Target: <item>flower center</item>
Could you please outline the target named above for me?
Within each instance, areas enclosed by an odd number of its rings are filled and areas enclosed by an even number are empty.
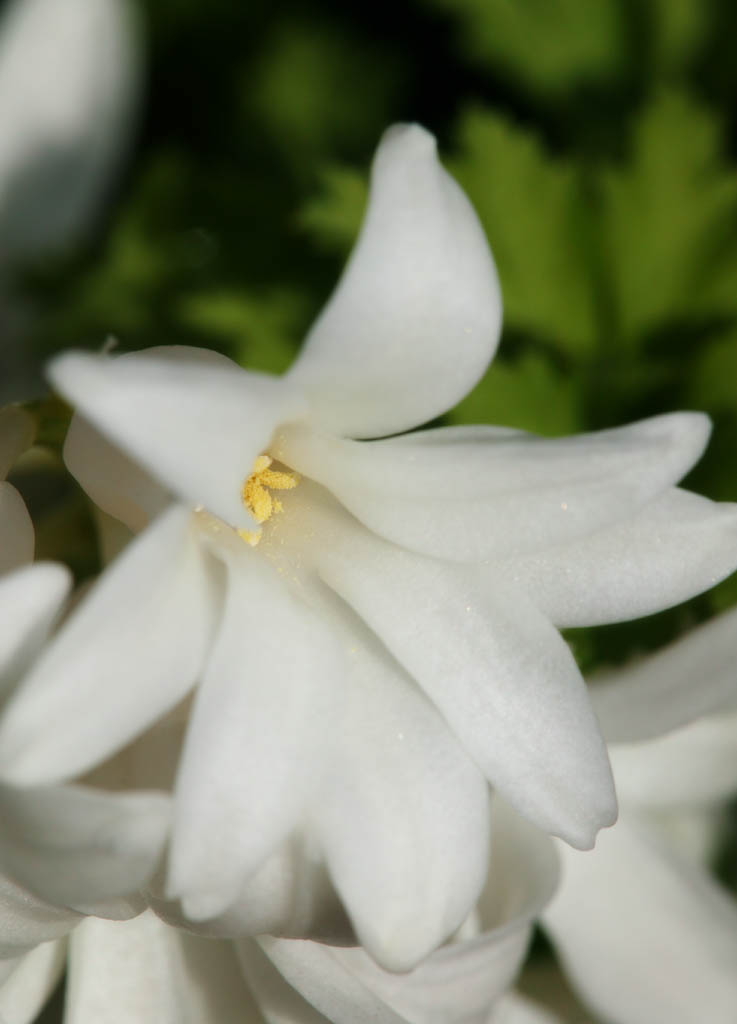
[[[273,459],[265,454],[257,457],[253,465],[251,473],[244,483],[241,492],[243,504],[257,521],[261,524],[268,521],[275,514],[282,511],[282,503],[269,492],[273,490],[290,490],[297,486],[299,479],[296,474],[272,469]],[[263,532],[260,528],[255,532],[239,529],[238,534],[249,545],[256,546],[261,538]]]

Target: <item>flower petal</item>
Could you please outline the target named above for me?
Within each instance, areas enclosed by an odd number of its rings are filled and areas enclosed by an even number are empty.
[[[646,506],[637,516],[576,541],[495,565],[486,572],[491,586],[501,576],[530,593],[538,607],[559,627],[589,626],[635,619],[681,602],[718,583],[737,568],[737,504],[715,503],[686,491],[673,488]]]
[[[336,433],[358,438],[396,433],[427,421],[453,406],[480,379],[497,346],[501,320],[501,301],[495,268],[480,224],[464,193],[438,162],[434,137],[417,125],[396,125],[385,133],[373,162],[370,199],[359,239],[336,290],[307,337],[302,353],[288,376],[307,393],[319,423]]]
[[[42,645],[52,625],[71,586],[71,575],[65,567],[51,563],[37,563],[14,571],[0,578],[0,694],[5,695],[5,690],[12,685],[27,667]]]
[[[468,939],[452,941],[433,952],[409,973],[397,974],[384,970],[372,961],[363,948],[326,949],[325,958],[331,956],[345,971],[354,976],[404,1019],[415,1024],[469,1024],[486,1022],[490,1008],[507,989],[518,972],[526,953],[534,919],[550,899],[557,883],[557,862],[551,841],[496,801],[489,875],[477,912],[482,933]]]
[[[654,738],[690,723],[702,716],[734,709],[737,704],[735,681],[735,658],[737,650],[737,608],[700,625],[666,647],[623,668],[599,673],[593,681],[592,698],[605,737],[612,743],[629,743]]]
[[[68,468],[88,495],[102,511],[119,520],[135,532],[139,532],[163,510],[171,500],[169,493],[145,470],[109,441],[80,415],[76,414],[72,418],[64,443],[64,459]]]
[[[181,899],[186,914],[199,921],[220,914],[236,899],[245,882],[302,818],[324,769],[324,746],[336,723],[335,697],[342,682],[340,640],[332,636],[312,609],[292,594],[280,576],[256,553],[241,543],[243,557],[230,559],[227,595],[222,626],[196,698],[177,779],[175,813],[167,893]]]
[[[610,745],[610,753],[619,797],[624,802],[651,807],[681,807],[725,800],[737,793],[737,713],[733,713],[701,719],[663,736],[639,743]],[[701,676],[693,676],[694,681],[701,681]]]
[[[128,922],[110,922],[88,918],[72,935],[65,1024],[156,1024],[239,1024],[246,1020],[257,1020],[256,1011],[231,949],[226,944],[179,934],[148,912]]]
[[[360,942],[371,956],[389,970],[406,970],[415,965],[460,926],[478,898],[488,867],[488,798],[486,782],[435,708],[387,652],[349,610],[336,604],[332,611],[332,625],[350,652],[341,682],[343,716],[328,733],[330,766],[314,810],[317,833],[333,878],[351,916]]]
[[[0,481],[0,575],[11,571],[32,561],[34,552],[35,539],[33,525],[25,504],[17,490],[10,484],[5,481]]]
[[[81,903],[90,904],[135,892],[151,878],[162,853],[169,829],[170,803],[168,796],[158,793],[109,793],[79,786],[63,786],[21,791],[2,786],[0,792],[3,831],[0,835],[0,860],[15,879],[50,902],[74,907]]]
[[[18,1024],[30,1024],[35,1021],[44,1004],[53,991],[63,971],[66,961],[67,942],[58,940],[43,943],[30,951],[18,962],[10,975],[0,983],[0,1020]]]
[[[547,1009],[519,995],[515,992],[510,992],[499,1000],[485,1024],[563,1024],[562,1020]]]
[[[216,607],[213,583],[188,510],[175,505],[127,547],[64,625],[8,705],[0,730],[0,759],[4,781],[21,785],[45,785],[72,777],[116,751],[179,700],[198,678],[208,646]]]
[[[67,934],[81,919],[79,913],[50,904],[36,896],[0,872],[0,959],[13,958],[26,953],[40,943],[59,938]]]
[[[560,846],[564,869],[562,887],[542,918],[580,995],[597,1014],[617,1024],[651,1024],[655,1021],[684,1024],[708,1019],[709,1024],[732,1024],[737,1004],[737,909],[732,898],[700,870],[678,860],[634,815],[627,815],[613,829],[601,835],[594,851],[583,856]]]
[[[35,432],[35,425],[33,419],[26,411],[19,407],[10,405],[0,409],[0,480],[5,480],[13,464],[19,455],[32,445]]]
[[[527,598],[512,587],[478,586],[465,569],[411,554],[381,541],[361,529],[322,492],[304,482],[282,523],[288,530],[293,506],[303,534],[310,537],[310,549],[322,578],[360,615],[412,677],[423,687],[492,784],[524,814],[543,828],[580,847],[590,846],[598,829],[614,821],[616,806],[606,752],[583,683],[567,645]]]
[[[586,535],[607,524],[627,517],[685,474],[703,452],[710,429],[708,418],[697,413],[678,413],[654,418],[620,428],[550,440],[516,432],[501,434],[494,428],[477,428],[470,439],[467,431],[446,427],[368,444],[344,440],[300,426],[282,427],[275,437],[274,456],[327,487],[360,521],[379,534],[403,546],[438,557],[470,561],[531,551]]]
[[[65,353],[51,362],[49,378],[62,395],[77,406],[82,415],[164,485],[194,505],[200,505],[233,526],[253,529],[254,521],[241,501],[241,488],[257,455],[265,449],[278,422],[299,414],[303,404],[284,380],[244,371],[225,356],[206,350],[175,345],[115,357],[78,352]]]
[[[320,941],[346,943],[355,942],[355,934],[329,878],[322,853],[308,829],[297,829],[246,882],[235,901],[224,913],[206,921],[196,921],[184,914],[179,903],[159,898],[157,884],[151,902],[158,916],[175,927],[210,937],[242,937],[266,933],[302,938],[306,936]]]
[[[139,64],[131,7],[116,0],[68,0],[62,6],[53,0],[25,0],[4,6],[0,53],[0,123],[4,124],[0,152],[0,190],[2,217],[0,224],[4,260],[28,258],[47,246],[68,244],[95,213],[130,134],[129,130],[138,92]]]

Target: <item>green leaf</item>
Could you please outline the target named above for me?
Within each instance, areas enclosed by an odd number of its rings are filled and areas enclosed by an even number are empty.
[[[320,248],[343,255],[347,253],[355,240],[359,230],[368,195],[368,176],[350,168],[333,165],[324,169],[320,175],[320,192],[305,203],[298,217],[298,224],[314,241]]]
[[[463,49],[471,59],[505,73],[524,89],[545,99],[563,94],[593,83],[607,82],[619,74],[626,61],[628,41],[624,6],[617,0],[434,0],[436,5],[447,10],[458,22]]]
[[[449,423],[456,424],[490,423],[518,428],[545,435],[557,435],[568,434],[581,428],[579,396],[575,380],[557,370],[543,354],[528,352],[513,362],[495,361],[478,384],[446,418]]]
[[[698,360],[688,386],[688,401],[696,408],[703,408],[711,411],[722,409],[737,411],[737,327],[712,344],[705,347]]]
[[[227,349],[240,364],[248,368],[273,373],[281,373],[288,368],[295,355],[299,324],[305,319],[305,301],[297,293],[281,290],[275,290],[264,295],[255,295],[223,289],[216,291],[192,294],[181,300],[177,308],[180,321],[187,329],[201,333],[208,344]]]
[[[620,342],[636,347],[648,335],[680,319],[695,320],[737,313],[737,231],[737,176],[722,157],[722,127],[716,115],[685,95],[671,91],[659,92],[634,124],[629,160],[621,167],[602,173],[604,250],[608,254],[609,276]]]
[[[476,110],[467,113],[459,125],[461,156],[452,161],[451,169],[466,190],[480,217],[492,247],[500,275],[507,324],[517,330],[543,338],[563,352],[581,354],[594,348],[597,336],[595,298],[591,260],[588,253],[590,218],[588,201],[578,171],[573,164],[549,156],[535,137],[491,112]]]

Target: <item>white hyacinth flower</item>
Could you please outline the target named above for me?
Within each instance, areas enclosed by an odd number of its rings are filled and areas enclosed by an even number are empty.
[[[95,214],[121,154],[127,144],[138,91],[139,67],[132,13],[127,0],[11,0],[4,6],[0,29],[0,236],[2,243],[0,270],[45,250],[71,242]]]
[[[543,919],[575,987],[594,1012],[613,1024],[652,1024],[655,1020],[677,1024],[731,1024],[737,1017],[737,903],[683,847],[682,836],[690,834],[702,814],[707,843],[689,841],[686,846],[709,847],[709,819],[737,792],[737,613],[736,609],[696,629],[666,649],[609,676],[593,692],[603,731],[611,740],[610,751],[620,803],[620,817],[616,826],[601,836],[595,850],[583,856],[561,845],[563,884]]]
[[[359,948],[336,947],[314,942],[267,937],[232,941],[198,937],[165,924],[150,911],[128,920],[85,919],[26,894],[26,917],[22,936],[7,912],[18,891],[0,879],[0,925],[7,944],[0,947],[0,1017],[14,1024],[30,1024],[68,965],[64,1024],[179,1024],[234,1024],[287,1019],[295,1024],[554,1024],[551,1019],[508,990],[525,955],[532,923],[550,897],[557,881],[557,864],[551,842],[532,827],[507,813],[495,834],[489,878],[474,916],[453,942],[430,955],[416,970],[397,976],[381,969]],[[22,955],[23,943],[41,937],[48,939]]]
[[[191,921],[211,919],[238,905],[241,929],[262,930],[244,909],[243,893],[282,891],[286,858],[309,874],[324,861],[365,948],[385,967],[406,970],[454,931],[474,904],[485,877],[488,839],[487,782],[536,825],[584,849],[617,814],[607,755],[580,673],[556,628],[632,618],[685,599],[732,571],[737,563],[736,510],[673,488],[704,450],[709,422],[698,414],[675,414],[596,434],[549,441],[494,426],[432,430],[386,438],[437,417],[462,397],[482,375],[497,345],[502,310],[493,263],[474,211],[437,160],[433,138],[416,125],[388,131],[376,154],[366,221],[346,271],[290,372],[281,379],[244,371],[223,356],[197,349],[165,348],[119,357],[69,352],[51,364],[52,383],[79,409],[64,450],[69,466],[98,506],[140,532],[64,627],[7,709],[0,732],[3,779],[20,786],[48,785],[73,778],[118,751],[183,699],[199,681],[178,773],[167,887]],[[295,929],[270,917],[268,931]]]

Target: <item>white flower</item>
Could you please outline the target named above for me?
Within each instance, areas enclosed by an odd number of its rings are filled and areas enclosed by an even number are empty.
[[[395,975],[382,970],[359,948],[341,948],[313,942],[267,937],[234,941],[207,939],[168,926],[149,911],[130,920],[86,919],[46,904],[26,892],[20,937],[15,919],[8,912],[20,891],[0,879],[0,928],[7,944],[0,948],[0,1017],[14,1024],[26,1024],[35,1018],[68,960],[66,1024],[182,1024],[230,1024],[287,1019],[294,1024],[520,1024],[549,1023],[508,990],[525,953],[533,921],[552,893],[558,875],[551,842],[513,815],[507,815],[496,833],[490,875],[473,921],[466,924],[463,936],[434,953],[409,974]],[[48,940],[20,955],[23,943],[41,937]]]
[[[52,381],[80,409],[67,441],[66,462],[99,506],[141,532],[65,626],[6,712],[0,742],[4,780],[28,787],[70,779],[122,748],[200,683],[177,777],[168,888],[192,921],[234,913],[240,931],[297,933],[316,908],[298,897],[324,860],[363,945],[383,966],[406,970],[456,929],[474,904],[485,877],[488,839],[487,780],[536,825],[584,848],[616,814],[606,751],[572,655],[553,626],[606,622],[651,612],[712,584],[737,564],[736,512],[671,487],[701,455],[709,428],[704,416],[680,413],[593,435],[551,441],[492,426],[432,431],[363,443],[429,421],[457,401],[479,378],[496,347],[501,313],[495,269],[478,223],[464,195],[437,163],[433,139],[417,126],[387,132],[375,159],[369,207],[359,241],[338,288],[307,338],[302,355],[282,380],[247,372],[209,351],[164,348],[119,358],[68,353],[51,365]]]
[[[560,845],[564,873],[561,888],[543,919],[580,994],[592,1009],[613,1024],[652,1024],[655,1020],[676,1024],[731,1024],[737,1017],[737,902],[675,841],[684,826],[700,825],[698,815],[710,815],[737,791],[737,611],[732,611],[697,629],[668,648],[610,676],[592,691],[605,734],[612,739],[610,750],[620,803],[620,818],[615,827],[601,836],[595,850],[583,856]]]
[[[104,189],[126,143],[137,92],[138,65],[128,0],[12,0],[4,6],[0,30],[0,231],[1,242],[0,267],[20,261],[48,247],[71,241],[96,211]]]

